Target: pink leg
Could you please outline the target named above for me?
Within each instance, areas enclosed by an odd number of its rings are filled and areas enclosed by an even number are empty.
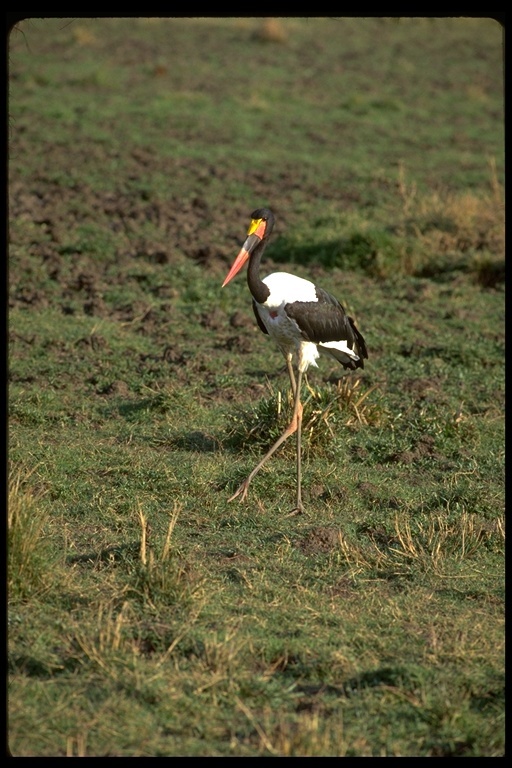
[[[292,388],[294,395],[294,409],[291,421],[287,428],[264,456],[237,490],[227,501],[231,501],[240,496],[241,502],[246,498],[249,486],[252,480],[266,462],[283,443],[289,437],[297,431],[297,503],[296,508],[289,514],[296,514],[302,512],[303,508],[301,498],[301,430],[303,407],[300,401],[300,388],[302,375],[299,371],[296,383],[291,364],[287,358],[287,364]]]

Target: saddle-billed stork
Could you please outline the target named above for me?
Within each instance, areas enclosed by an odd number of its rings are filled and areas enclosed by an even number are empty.
[[[252,480],[266,462],[286,439],[295,432],[297,436],[297,485],[296,506],[291,514],[303,512],[301,488],[301,428],[303,407],[301,403],[301,387],[303,374],[311,365],[316,366],[320,351],[333,356],[346,369],[364,368],[364,360],[368,357],[366,345],[363,337],[356,327],[353,319],[346,314],[344,308],[334,296],[305,279],[285,272],[275,272],[262,279],[259,274],[261,258],[275,223],[274,215],[267,207],[253,211],[246,239],[227,276],[222,287],[229,283],[248,260],[247,282],[253,298],[253,310],[261,331],[273,339],[285,358],[294,400],[293,414],[289,425],[231,497],[229,502],[239,496],[244,500]],[[297,370],[297,376],[294,371],[294,362]]]

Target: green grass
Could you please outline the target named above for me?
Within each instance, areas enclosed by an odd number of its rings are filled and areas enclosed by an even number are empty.
[[[501,28],[491,19],[218,19],[32,19],[11,31],[9,55],[9,262],[8,745],[14,756],[500,756],[504,754],[504,138]],[[349,375],[325,358],[304,387],[304,515],[288,517],[295,493],[294,439],[284,446],[254,480],[245,504],[226,501],[286,424],[290,409],[283,359],[255,325],[245,278],[220,287],[246,231],[252,209],[269,204],[278,220],[263,266],[295,271],[332,291],[355,318],[370,350],[365,370]]]

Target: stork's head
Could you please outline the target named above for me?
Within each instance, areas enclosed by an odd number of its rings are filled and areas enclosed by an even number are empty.
[[[271,210],[267,208],[261,208],[254,211],[251,215],[251,222],[247,233],[247,237],[226,278],[222,286],[223,287],[239,272],[254,251],[262,242],[268,238],[273,228],[275,219]]]

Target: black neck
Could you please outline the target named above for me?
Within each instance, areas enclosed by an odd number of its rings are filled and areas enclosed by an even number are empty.
[[[263,304],[268,298],[270,294],[270,290],[260,278],[259,273],[261,258],[266,245],[265,241],[263,239],[253,251],[250,257],[247,273],[247,280],[249,289],[253,297],[258,303]]]

